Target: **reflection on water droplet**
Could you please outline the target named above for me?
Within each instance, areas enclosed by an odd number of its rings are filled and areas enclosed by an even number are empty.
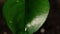
[[[40,31],[41,33],[45,33],[45,29],[43,27]]]
[[[27,28],[25,28],[25,31],[27,31]]]
[[[31,24],[27,24],[27,27],[31,27],[32,25]]]
[[[2,33],[5,34],[7,34],[7,32]]]

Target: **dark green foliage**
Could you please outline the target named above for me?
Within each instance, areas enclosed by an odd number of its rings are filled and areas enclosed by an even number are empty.
[[[49,11],[49,1],[47,0],[27,0],[29,1],[25,0],[7,0],[7,1],[4,6],[3,11],[4,9],[3,14],[6,19],[7,23],[9,27],[13,33],[14,34],[31,34],[36,31],[42,26],[46,19],[48,15]]]

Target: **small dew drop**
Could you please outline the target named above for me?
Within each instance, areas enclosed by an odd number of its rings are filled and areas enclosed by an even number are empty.
[[[31,27],[31,24],[27,24],[27,27]]]
[[[3,34],[7,34],[7,32],[3,32]]]
[[[45,33],[45,29],[43,27],[40,31],[41,33]]]
[[[27,28],[25,28],[25,31],[27,31]]]

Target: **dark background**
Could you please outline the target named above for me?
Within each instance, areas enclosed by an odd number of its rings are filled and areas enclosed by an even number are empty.
[[[37,31],[33,34],[60,34],[60,0],[49,0],[50,4],[50,11],[47,19],[43,26]],[[0,0],[0,34],[5,34],[3,33],[7,34],[5,33],[9,34],[13,34],[12,33],[6,24],[5,20],[2,13],[4,11],[2,9],[5,2],[5,0]],[[43,33],[40,31],[42,28],[45,30]]]

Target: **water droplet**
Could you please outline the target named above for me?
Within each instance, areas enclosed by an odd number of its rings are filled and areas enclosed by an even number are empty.
[[[2,33],[5,34],[7,34],[7,32]]]
[[[45,33],[45,29],[43,27],[40,31],[41,33]]]
[[[27,27],[31,27],[32,25],[31,24],[27,24]]]
[[[25,31],[27,31],[27,28],[25,28]]]

